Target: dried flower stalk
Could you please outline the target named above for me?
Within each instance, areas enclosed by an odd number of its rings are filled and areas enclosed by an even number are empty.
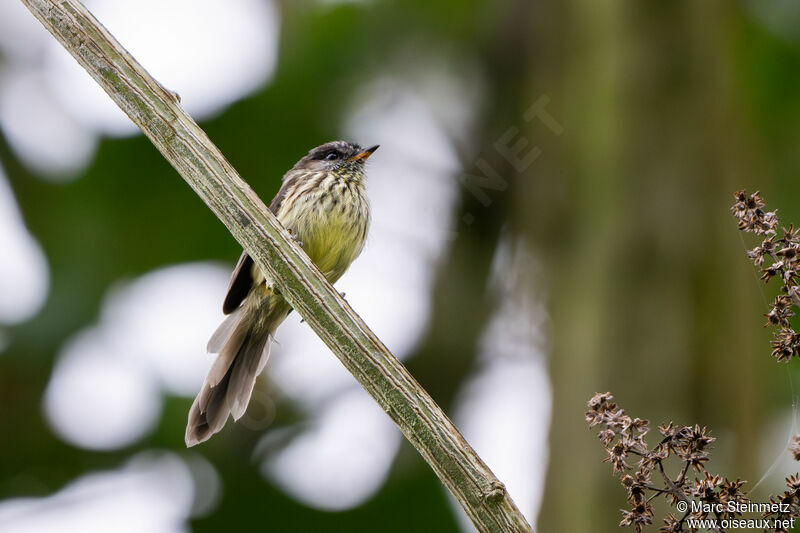
[[[740,230],[765,237],[759,246],[747,251],[747,255],[761,271],[761,279],[767,283],[774,278],[781,280],[781,293],[774,300],[770,307],[765,325],[775,328],[774,337],[771,342],[773,355],[779,361],[787,362],[795,356],[800,357],[800,337],[790,324],[790,319],[795,313],[795,307],[800,305],[800,238],[800,229],[791,225],[787,228],[782,228],[782,238],[777,238],[778,217],[775,211],[767,212],[763,210],[765,204],[758,192],[748,195],[743,189],[734,194],[736,200],[731,209]]]
[[[786,479],[788,490],[763,504],[751,503],[742,488],[746,482],[738,478],[733,480],[710,473],[706,468],[712,444],[715,440],[704,426],[679,426],[671,422],[659,426],[660,440],[651,448],[645,438],[649,431],[650,421],[631,417],[615,403],[610,393],[598,393],[589,401],[586,419],[590,427],[600,427],[598,434],[607,454],[603,462],[611,462],[614,475],[619,475],[622,486],[626,489],[629,509],[622,509],[621,527],[632,527],[638,533],[653,523],[654,509],[651,502],[658,496],[663,496],[669,505],[679,511],[668,515],[659,531],[663,533],[695,532],[694,522],[711,518],[718,523],[737,521],[741,524],[750,522],[775,526],[777,521],[787,521],[800,515],[800,477],[796,474]],[[768,506],[761,520],[742,519],[743,511],[748,512]],[[764,527],[769,533],[789,532],[785,527]],[[712,530],[721,533],[727,531],[722,526]],[[678,471],[677,476],[669,477],[667,471]],[[690,472],[703,475],[690,479]],[[628,463],[636,459],[635,467]]]

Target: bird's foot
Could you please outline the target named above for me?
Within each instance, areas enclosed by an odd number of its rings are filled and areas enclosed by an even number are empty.
[[[295,242],[301,247],[303,247],[303,242],[300,240],[299,236],[293,229],[289,228],[287,231]]]

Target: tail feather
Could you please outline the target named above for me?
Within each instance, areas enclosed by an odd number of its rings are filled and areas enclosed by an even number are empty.
[[[240,307],[232,312],[220,325],[209,340],[207,346],[208,353],[220,353],[223,347],[227,344],[240,321],[240,316],[243,311],[244,307]]]
[[[219,354],[190,410],[185,439],[187,446],[193,446],[206,440],[222,429],[231,413],[238,420],[245,412],[258,375],[265,365],[269,352],[270,327],[263,332],[252,330],[252,322],[243,320],[245,311],[237,310],[236,314],[229,316],[217,330],[209,343],[210,348],[214,342],[222,344]]]
[[[252,394],[257,377],[267,361],[269,354],[269,334],[257,339],[251,338],[247,346],[240,351],[231,369],[230,382],[228,392],[231,413],[235,421],[240,419],[246,410]]]
[[[186,432],[185,439],[188,448],[206,440],[222,429],[227,418],[230,409],[227,403],[227,396],[225,392],[228,388],[229,374],[226,374],[222,381],[215,388],[204,388],[191,407],[189,414],[189,421]],[[200,408],[201,402],[205,407]]]
[[[206,378],[201,394],[206,393],[206,385],[211,389],[215,388],[223,379],[229,371],[242,348],[246,346],[249,340],[250,333],[245,326],[237,327],[232,333],[227,340],[225,345],[218,351],[218,355],[213,364]]]

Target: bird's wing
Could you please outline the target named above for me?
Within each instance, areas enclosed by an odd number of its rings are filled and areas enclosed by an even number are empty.
[[[233,272],[229,286],[223,305],[223,313],[227,315],[236,310],[247,295],[252,285],[253,281],[252,271],[253,261],[247,253],[243,251]]]
[[[236,310],[241,304],[251,289],[253,282],[252,268],[254,263],[245,250],[243,251],[233,272],[229,286],[223,305],[223,313],[227,315]],[[282,186],[272,201],[269,207],[270,211],[276,215],[289,189],[296,183],[299,178],[297,174],[290,172],[284,177]]]

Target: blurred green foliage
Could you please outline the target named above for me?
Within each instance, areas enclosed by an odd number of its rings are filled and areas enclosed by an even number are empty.
[[[719,437],[716,471],[757,481],[764,472],[765,431],[788,415],[792,397],[787,372],[769,359],[768,333],[761,330],[762,297],[772,298],[755,280],[727,209],[737,188],[759,189],[785,223],[800,223],[800,150],[800,40],[773,32],[747,3],[530,2],[526,0],[421,2],[396,0],[321,7],[308,2],[282,2],[280,59],[274,79],[261,90],[201,125],[241,174],[265,200],[277,190],[281,176],[308,148],[337,137],[346,110],[362,85],[383,71],[399,50],[411,58],[452,50],[477,64],[487,89],[470,145],[461,147],[465,172],[479,156],[491,159],[511,185],[487,209],[463,190],[457,221],[467,212],[475,216],[475,225],[458,224],[458,236],[439,265],[430,328],[409,366],[438,402],[449,408],[457,387],[474,368],[475,341],[493,305],[484,292],[492,255],[504,225],[531,245],[538,258],[537,278],[550,318],[551,366],[554,400],[549,471],[540,523],[541,531],[616,531],[624,495],[602,461],[603,451],[582,422],[583,405],[594,392],[611,390],[632,416],[706,425]],[[100,454],[61,443],[44,424],[40,399],[57,349],[68,336],[97,318],[99,302],[110,284],[170,263],[210,259],[233,262],[240,246],[143,137],[104,140],[86,175],[63,185],[41,181],[20,165],[6,143],[0,143],[0,157],[30,230],[42,244],[51,267],[52,288],[45,309],[32,320],[12,329],[13,342],[0,357],[0,498],[50,494],[83,472],[119,466],[135,449],[183,449],[182,435],[190,399],[169,398],[157,430],[132,448]],[[193,531],[457,531],[455,520],[437,479],[406,444],[380,494],[356,510],[338,513],[317,512],[300,505],[264,481],[250,461],[256,435],[232,427],[225,439],[214,439],[201,450],[220,471],[225,493],[214,514],[191,522]],[[494,140],[515,124],[544,154],[524,175],[516,175],[493,151]],[[544,93],[566,132],[558,138],[537,124],[523,124],[522,112]],[[280,423],[288,423],[300,415],[281,405]],[[797,383],[795,364],[788,371]]]

